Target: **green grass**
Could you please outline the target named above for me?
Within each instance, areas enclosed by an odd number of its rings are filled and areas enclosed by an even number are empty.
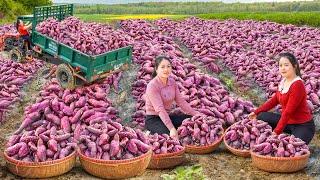
[[[212,2],[156,2],[134,3],[126,4],[100,5],[75,5],[75,13],[78,14],[187,14],[185,15],[194,14],[221,13],[222,12],[287,12],[320,11],[320,0],[316,0],[312,1],[286,2],[270,2],[248,3],[234,3]]]
[[[320,27],[320,12],[271,12],[267,13],[255,12],[257,13],[243,12],[238,13],[230,12],[223,13],[216,13],[193,15],[205,19],[217,19],[222,20],[229,19],[250,20],[264,21],[266,20],[284,24],[293,24],[298,26],[307,25],[307,26]],[[76,14],[76,16],[85,21],[91,21],[105,23],[112,23],[116,22],[120,20],[131,19],[140,19],[153,20],[163,18],[167,18],[175,20],[181,20],[191,16],[192,15],[183,15],[161,14],[124,14],[120,15],[112,14]]]
[[[253,19],[251,20],[264,21],[266,20],[284,24],[293,24],[298,26],[305,25],[316,27],[320,27],[320,12],[283,12],[255,13],[242,13],[244,12],[237,13],[233,13],[227,12],[225,13],[218,13],[206,14],[196,15],[199,17],[205,19],[218,19],[223,20],[233,18],[233,19],[246,20]]]

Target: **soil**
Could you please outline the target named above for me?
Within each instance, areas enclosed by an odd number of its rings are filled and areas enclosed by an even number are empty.
[[[135,110],[135,102],[134,98],[130,95],[132,90],[131,87],[132,84],[136,79],[139,68],[139,66],[137,65],[131,64],[129,68],[125,71],[123,71],[122,76],[119,83],[119,89],[120,90],[116,91],[112,88],[108,96],[112,103],[112,106],[116,108],[120,113],[119,112],[119,117],[123,120],[125,125],[130,125],[131,120],[131,116]]]

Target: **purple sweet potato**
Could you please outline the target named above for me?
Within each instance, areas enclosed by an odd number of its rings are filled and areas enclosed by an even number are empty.
[[[46,115],[46,119],[57,125],[60,125],[61,123],[61,122],[60,118],[53,114],[46,114],[45,117]]]
[[[255,121],[252,121],[245,118],[245,119],[242,120],[232,125],[226,133],[224,138],[228,144],[234,148],[242,150],[248,150],[252,148],[256,143],[259,144],[262,142],[264,142],[267,137],[271,135],[271,128],[270,126],[265,124],[265,122],[259,120]],[[269,151],[270,146],[264,151]]]
[[[254,153],[256,153],[262,155],[266,155],[274,157],[291,157],[300,156],[309,153],[309,149],[307,145],[301,139],[297,138],[296,138],[292,135],[290,136],[286,134],[281,134],[279,135],[274,135],[267,137],[265,141],[261,143],[254,145],[252,149]]]
[[[110,156],[113,157],[117,155],[120,150],[120,146],[119,142],[120,144],[119,140],[119,136],[120,135],[116,134],[110,144]]]
[[[218,139],[218,137],[221,137],[223,132],[222,123],[219,121],[214,117],[207,116],[203,115],[197,115],[190,118],[186,119],[183,121],[181,126],[177,129],[179,136],[180,140],[183,145],[186,145],[186,143],[189,145],[206,145],[214,143],[214,141]],[[210,124],[207,123],[210,122]]]

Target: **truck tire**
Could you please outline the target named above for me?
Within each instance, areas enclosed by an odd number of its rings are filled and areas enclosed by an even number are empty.
[[[74,89],[75,87],[75,77],[73,76],[73,72],[71,68],[68,65],[64,64],[59,64],[56,71],[56,77],[61,87],[65,89]]]
[[[9,51],[13,49],[14,47],[13,41],[14,41],[12,38],[8,37],[4,40],[4,49],[5,51]]]

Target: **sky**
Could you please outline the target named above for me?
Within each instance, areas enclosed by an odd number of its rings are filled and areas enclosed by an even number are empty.
[[[125,4],[130,3],[149,2],[214,2],[221,1],[225,3],[231,3],[238,2],[245,3],[264,2],[283,2],[294,1],[292,0],[51,0],[55,3],[71,3],[90,4]],[[297,1],[305,1],[303,0],[294,0]]]

